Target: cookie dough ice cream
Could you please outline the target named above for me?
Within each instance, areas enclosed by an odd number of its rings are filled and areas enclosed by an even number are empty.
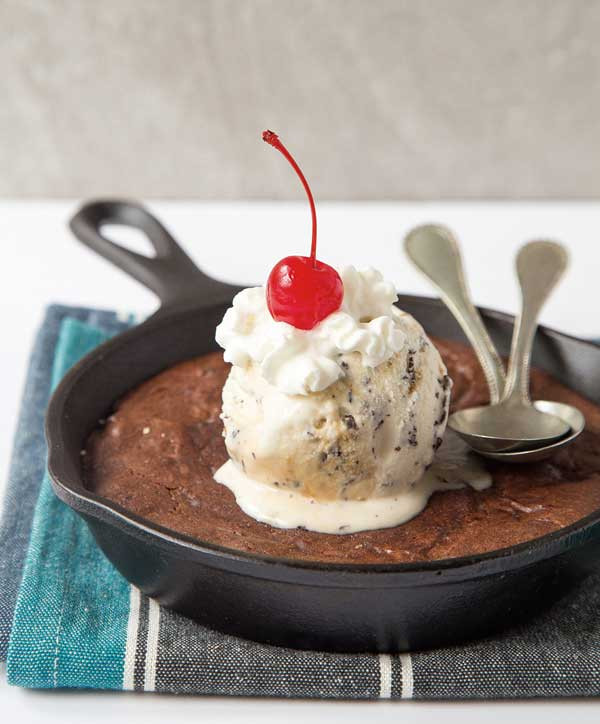
[[[273,320],[266,305],[264,287],[247,289],[237,295],[217,331],[216,339],[225,350],[224,359],[233,365],[223,391],[223,420],[226,446],[231,460],[217,475],[217,480],[236,488],[238,503],[245,490],[254,499],[253,514],[257,518],[257,491],[282,504],[290,509],[290,500],[312,505],[382,500],[387,511],[403,495],[422,498],[428,483],[418,486],[443,440],[448,411],[451,383],[439,354],[417,321],[393,305],[397,298],[393,287],[373,268],[360,272],[350,266],[341,273],[345,294],[341,308],[308,332]]]

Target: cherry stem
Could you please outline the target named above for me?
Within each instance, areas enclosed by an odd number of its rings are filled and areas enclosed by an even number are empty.
[[[280,140],[277,134],[269,130],[265,130],[262,135],[263,140],[281,152],[294,169],[305,189],[310,206],[312,221],[312,229],[311,252],[310,256],[313,267],[316,265],[316,250],[317,230],[316,211],[312,193],[308,183],[303,173],[293,157],[284,145]]]

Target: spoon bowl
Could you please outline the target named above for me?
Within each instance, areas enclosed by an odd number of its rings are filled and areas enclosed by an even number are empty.
[[[507,452],[488,452],[481,450],[476,451],[481,455],[500,462],[513,463],[526,463],[539,462],[552,456],[559,450],[573,443],[579,436],[585,428],[585,418],[579,409],[567,404],[550,401],[536,401],[532,405],[541,412],[560,418],[569,426],[569,432],[563,437],[553,442],[534,449],[522,450],[515,450]]]
[[[571,430],[570,424],[550,410],[533,406],[515,406],[510,404],[502,403],[497,405],[476,407],[459,411],[450,416],[448,426],[462,437],[469,446],[481,453],[503,453],[545,447],[566,436]],[[550,407],[554,403],[546,402]]]

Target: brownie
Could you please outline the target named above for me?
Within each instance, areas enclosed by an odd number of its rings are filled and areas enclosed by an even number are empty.
[[[532,370],[532,397],[567,402],[582,409],[588,426],[577,441],[545,461],[525,466],[488,462],[494,485],[481,493],[468,489],[434,494],[424,512],[405,524],[392,528],[337,536],[296,529],[278,529],[252,519],[238,507],[230,490],[213,481],[213,474],[227,459],[220,418],[221,390],[230,369],[220,353],[211,353],[176,365],[141,384],[116,404],[113,414],[89,437],[84,457],[86,485],[104,497],[149,520],[196,539],[255,554],[303,560],[340,563],[378,563],[426,561],[481,553],[524,542],[566,526],[600,508],[600,409],[541,370]],[[486,384],[472,350],[463,344],[434,339],[453,379],[452,410],[488,402]]]

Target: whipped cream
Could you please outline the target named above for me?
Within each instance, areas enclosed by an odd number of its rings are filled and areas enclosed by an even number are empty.
[[[340,272],[344,287],[344,300],[339,310],[330,315],[311,330],[300,330],[284,322],[275,321],[268,310],[265,287],[248,288],[237,294],[216,331],[216,342],[225,349],[224,359],[235,366],[244,367],[253,362],[258,366],[263,377],[282,392],[289,395],[306,395],[324,390],[345,374],[340,364],[340,355],[358,352],[365,367],[376,367],[401,350],[407,341],[401,325],[404,314],[394,306],[397,296],[392,284],[384,280],[380,272],[372,268],[359,271],[350,265]]]

